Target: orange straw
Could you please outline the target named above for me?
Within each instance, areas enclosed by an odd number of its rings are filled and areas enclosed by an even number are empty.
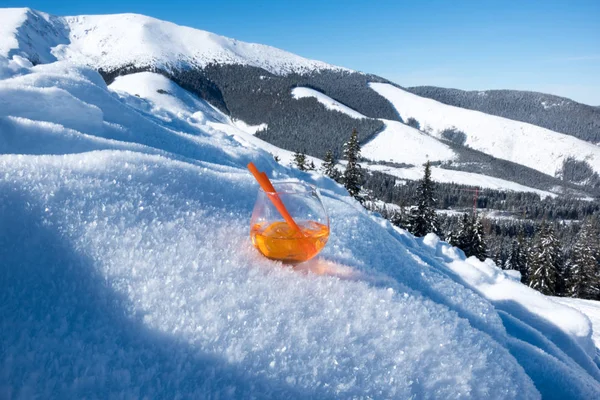
[[[277,194],[272,184],[266,174],[263,172],[258,171],[258,170],[252,162],[250,162],[247,167],[253,175],[263,190],[281,215],[290,227],[298,233],[303,236],[304,236],[302,231],[287,210],[285,206]]]

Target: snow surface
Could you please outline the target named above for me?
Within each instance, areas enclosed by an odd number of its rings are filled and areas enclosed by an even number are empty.
[[[110,70],[126,66],[144,67],[151,66],[168,69],[195,66],[203,67],[211,63],[248,65],[262,68],[274,74],[303,73],[321,69],[348,70],[318,61],[304,58],[270,46],[243,42],[200,30],[181,26],[142,15],[134,14],[95,15],[64,17],[51,17],[46,14],[24,8],[20,9],[0,9],[0,20],[7,21],[6,28],[0,28],[0,56],[10,56],[12,51],[27,58],[41,59],[46,63],[49,53],[59,59],[65,59],[81,65],[89,65]],[[34,40],[40,46],[30,47],[31,37],[48,31],[52,32],[51,40]],[[14,31],[21,26],[25,28],[22,34],[15,36]]]
[[[455,183],[475,187],[523,192],[529,192],[539,194],[542,198],[549,197],[556,197],[556,194],[522,185],[514,182],[479,174],[461,171],[445,169],[437,167],[431,167],[432,179],[437,182],[446,183]],[[407,168],[399,168],[375,164],[365,164],[364,168],[371,170],[385,173],[402,179],[413,180],[418,180],[423,178],[423,166]]]
[[[243,138],[256,138],[236,128],[226,116],[164,78],[148,73],[123,77],[108,89],[95,71],[61,62],[26,68],[1,81],[0,96],[15,100],[0,118],[0,290],[0,328],[4,334],[0,365],[0,398],[164,397],[263,398],[458,398],[537,398],[541,397],[598,398],[600,389],[589,320],[575,310],[560,306],[516,282],[492,264],[470,259],[433,236],[419,240],[364,210],[330,179],[302,173],[277,164],[269,153]],[[319,258],[294,269],[261,257],[249,243],[248,226],[257,186],[244,167],[250,160],[276,178],[301,178],[320,186],[331,220],[332,236]]]
[[[302,98],[311,97],[315,98],[318,102],[322,104],[328,109],[333,111],[337,111],[345,114],[353,118],[358,119],[363,119],[367,117],[351,108],[314,89],[303,87],[297,87],[292,89],[292,94],[293,98],[298,99]]]
[[[239,129],[245,132],[250,134],[255,135],[257,131],[264,130],[268,128],[268,124],[264,123],[262,123],[258,125],[250,125],[241,120],[237,119],[233,119],[232,121],[235,126]]]
[[[390,101],[405,121],[411,117],[418,121],[424,131],[440,138],[443,130],[453,128],[465,132],[467,146],[493,156],[527,166],[547,174],[553,176],[562,168],[563,161],[569,157],[588,162],[595,171],[600,172],[600,148],[588,142],[563,134],[533,125],[448,105],[426,98],[420,97],[389,84],[381,83],[370,83],[370,87]]]
[[[600,302],[596,301],[573,298],[556,297],[552,300],[576,309],[586,315],[591,321],[593,328],[593,333],[592,337],[597,349],[600,349]]]
[[[361,151],[362,156],[371,160],[378,161],[389,161],[408,164],[418,165],[422,165],[427,161],[448,161],[457,159],[457,155],[450,147],[436,139],[416,129],[397,121],[388,120],[382,119],[385,125],[384,129],[369,141],[362,146]]]

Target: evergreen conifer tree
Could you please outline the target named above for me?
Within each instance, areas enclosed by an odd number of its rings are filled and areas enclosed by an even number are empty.
[[[527,264],[527,251],[524,234],[521,229],[516,239],[513,240],[510,250],[508,259],[506,264],[506,268],[518,271],[521,273],[521,283],[527,284],[529,280]]]
[[[472,230],[470,220],[468,214],[464,213],[460,225],[448,236],[448,242],[453,246],[460,248],[468,257],[467,252],[469,248],[469,238],[471,230]]]
[[[557,290],[561,260],[561,256],[560,245],[553,228],[544,221],[534,240],[528,259],[529,286],[534,289],[546,295],[555,295]]]
[[[431,166],[429,160],[425,165],[423,178],[420,182],[417,193],[418,199],[418,203],[417,208],[413,210],[410,223],[410,230],[412,234],[419,237],[431,232],[438,234],[438,224],[436,216],[435,207],[436,202],[435,195],[435,189],[434,184],[431,178]]]
[[[472,256],[474,256],[480,260],[483,261],[487,258],[487,246],[485,240],[483,224],[481,219],[476,216],[473,216],[472,229],[473,227],[472,236]]]
[[[307,164],[307,170],[311,171],[315,171],[316,169],[316,167],[313,161],[311,159],[310,163]]]
[[[484,238],[483,225],[478,217],[470,217],[466,212],[463,216],[462,221],[457,231],[453,232],[450,236],[449,243],[454,246],[460,248],[464,252],[466,257],[474,256],[483,261],[487,255],[487,247]]]
[[[328,150],[325,157],[324,162],[322,165],[322,170],[325,175],[337,181],[340,177],[340,173],[336,166],[336,161],[332,151]]]
[[[359,195],[361,188],[363,178],[361,165],[358,162],[361,150],[356,129],[354,129],[352,133],[349,141],[344,144],[344,156],[347,162],[343,177],[344,186],[352,196],[360,200]]]
[[[569,279],[567,283],[568,296],[588,299],[598,299],[600,295],[600,261],[597,257],[598,252],[600,232],[596,230],[591,220],[587,220],[583,225],[576,239],[567,268],[569,272]]]
[[[293,156],[294,163],[297,168],[302,171],[306,171],[307,170],[306,161],[306,154],[302,152],[295,152]]]

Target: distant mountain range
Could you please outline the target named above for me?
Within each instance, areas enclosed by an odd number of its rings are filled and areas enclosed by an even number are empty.
[[[352,129],[356,128],[364,147],[365,165],[370,168],[378,163],[401,170],[416,167],[426,160],[433,161],[440,170],[468,172],[498,178],[537,190],[595,196],[600,188],[600,108],[584,105],[565,98],[538,93],[507,90],[472,92],[432,87],[416,87],[405,89],[384,78],[305,58],[268,46],[243,42],[135,14],[59,17],[28,9],[5,9],[0,11],[0,55],[10,58],[23,57],[35,64],[62,60],[96,68],[110,85],[118,76],[147,71],[161,74],[210,103],[242,126],[258,127],[250,130],[258,137],[278,147],[292,151],[303,151],[321,159],[329,148],[339,157]],[[470,184],[469,175],[456,173],[457,183]]]
[[[580,139],[600,144],[600,108],[576,102],[566,98],[542,93],[527,91],[505,90],[470,91],[429,86],[420,86],[406,89],[414,94],[436,100],[445,104],[469,109],[540,126],[558,132],[571,135]]]

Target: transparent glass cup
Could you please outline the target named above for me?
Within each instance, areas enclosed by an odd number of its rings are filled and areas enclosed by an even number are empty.
[[[260,188],[252,215],[250,234],[253,245],[266,257],[275,260],[290,264],[296,264],[309,260],[318,254],[326,245],[329,235],[329,219],[318,191],[314,186],[302,182],[292,181],[274,181],[275,193],[267,193]],[[268,196],[277,196],[282,202],[300,230],[300,232],[288,224]]]

